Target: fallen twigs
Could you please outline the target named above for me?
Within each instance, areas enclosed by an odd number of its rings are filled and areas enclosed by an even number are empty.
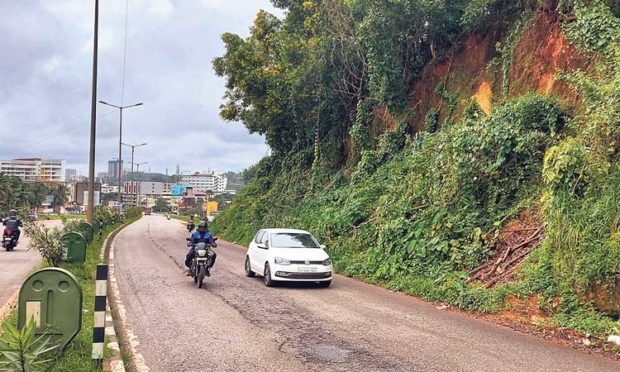
[[[479,280],[483,282],[488,289],[500,281],[511,277],[516,272],[518,265],[535,247],[537,242],[541,240],[545,225],[529,228],[522,228],[503,231],[507,233],[513,234],[517,232],[535,231],[523,240],[515,244],[508,246],[504,250],[497,252],[495,257],[469,272],[469,281]]]

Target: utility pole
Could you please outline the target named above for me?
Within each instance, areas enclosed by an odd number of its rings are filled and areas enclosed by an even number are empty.
[[[122,182],[122,137],[123,115],[123,109],[144,105],[142,102],[131,105],[125,106],[120,106],[108,103],[104,101],[99,101],[99,103],[119,109],[120,113],[119,136],[119,146],[118,144],[119,152],[119,157],[118,192],[118,201],[119,205],[122,205],[122,188],[121,190]]]
[[[98,54],[98,29],[99,7],[99,0],[95,0],[94,32],[93,55],[92,80],[91,122],[90,140],[89,159],[89,169],[88,192],[87,208],[86,213],[87,222],[91,223],[93,219],[94,199],[95,158],[96,132],[96,113],[97,91],[97,76]]]
[[[136,190],[136,206],[140,206],[139,200],[138,200],[140,196],[139,187],[139,185],[136,185],[135,192]],[[148,162],[147,160],[146,162],[138,163],[136,165],[136,173],[139,173],[139,166],[142,165],[147,164]]]
[[[136,186],[135,181],[136,183],[135,176],[133,171],[134,161],[134,152],[136,147],[144,146],[148,144],[146,142],[141,144],[135,145],[128,144],[126,143],[121,143],[126,146],[131,147],[131,174],[130,178],[135,188]],[[136,194],[138,193],[133,193]]]

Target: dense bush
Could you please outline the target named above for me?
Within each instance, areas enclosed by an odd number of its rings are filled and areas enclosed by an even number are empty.
[[[286,169],[278,168],[256,179],[236,200],[231,208],[219,215],[214,227],[219,233],[245,243],[260,227],[291,226],[310,229],[323,239],[330,241],[338,261],[351,254],[357,263],[345,268],[346,272],[388,280],[404,274],[417,275],[438,275],[446,269],[463,270],[476,264],[489,252],[482,235],[522,201],[535,194],[540,177],[545,149],[555,141],[551,135],[564,125],[565,115],[555,101],[536,96],[527,96],[496,110],[492,116],[482,118],[474,125],[457,125],[433,135],[421,136],[401,152],[396,148],[392,150],[393,158],[383,163],[381,149],[364,151],[351,182],[333,182],[317,196],[304,192],[307,175],[300,168]]]

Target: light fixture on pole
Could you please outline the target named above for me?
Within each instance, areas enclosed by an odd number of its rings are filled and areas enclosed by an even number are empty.
[[[119,109],[120,114],[119,135],[119,152],[118,157],[119,161],[118,172],[118,200],[119,206],[122,205],[122,193],[121,188],[122,180],[121,182],[122,176],[122,135],[123,113],[124,109],[143,105],[142,102],[131,105],[124,106],[120,106],[108,103],[104,101],[99,101],[99,103]]]

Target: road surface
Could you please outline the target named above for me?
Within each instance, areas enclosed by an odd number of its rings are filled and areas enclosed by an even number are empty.
[[[2,307],[21,286],[26,276],[31,272],[33,268],[41,262],[41,255],[36,251],[28,249],[30,245],[30,240],[24,232],[22,227],[22,233],[18,246],[12,251],[8,252],[0,246],[0,307]],[[62,221],[43,221],[42,224],[49,227],[58,227],[62,226]],[[0,235],[4,230],[0,226]]]
[[[220,241],[217,262],[211,277],[206,279],[206,288],[197,289],[192,280],[184,275],[183,263],[186,252],[184,226],[177,221],[154,215],[144,217],[121,232],[115,240],[115,266],[122,300],[127,311],[126,327],[135,334],[139,342],[136,348],[152,371],[443,371],[620,371],[620,363],[578,351],[457,313],[437,310],[435,306],[405,295],[343,277],[336,276],[331,288],[321,289],[308,285],[290,285],[266,288],[260,278],[245,278],[243,267],[245,248]]]

